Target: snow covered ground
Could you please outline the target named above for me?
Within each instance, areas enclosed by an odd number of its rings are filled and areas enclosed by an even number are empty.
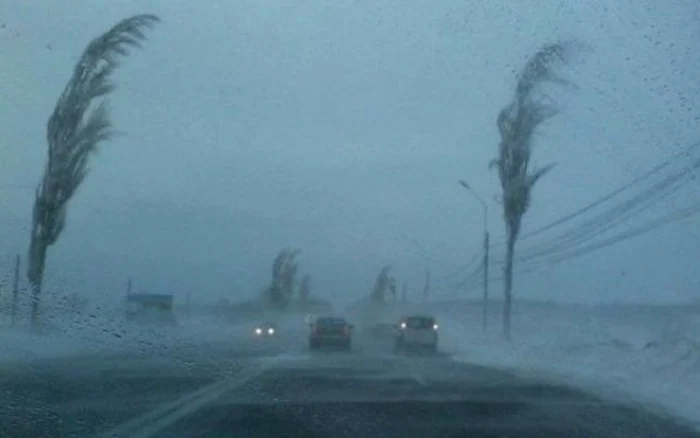
[[[514,340],[509,344],[500,338],[501,319],[497,309],[492,309],[490,330],[485,336],[482,331],[480,309],[455,306],[437,311],[445,315],[441,322],[441,339],[445,349],[454,352],[455,359],[510,369],[522,374],[529,374],[586,388],[614,400],[639,403],[659,412],[685,418],[700,429],[700,312],[672,306],[568,306],[543,303],[516,304],[513,323]]]

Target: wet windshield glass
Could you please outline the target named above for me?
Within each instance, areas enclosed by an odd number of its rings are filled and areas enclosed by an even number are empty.
[[[407,318],[406,322],[407,328],[424,329],[432,329],[435,323],[433,319],[429,318],[413,317],[411,318]]]
[[[698,438],[700,419],[700,0],[118,0],[0,0],[0,438],[400,437]]]

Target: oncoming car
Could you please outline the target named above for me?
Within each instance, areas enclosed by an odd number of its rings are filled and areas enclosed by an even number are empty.
[[[411,348],[426,348],[433,352],[437,351],[438,339],[438,325],[434,317],[422,315],[415,315],[402,318],[396,326],[395,350],[399,351]]]
[[[309,348],[313,350],[325,346],[336,346],[341,347],[347,350],[351,350],[352,340],[352,330],[354,326],[341,317],[318,317],[316,321],[310,324],[309,344]]]
[[[267,322],[262,324],[255,327],[254,332],[255,337],[265,338],[270,337],[277,335],[278,329],[276,324]]]

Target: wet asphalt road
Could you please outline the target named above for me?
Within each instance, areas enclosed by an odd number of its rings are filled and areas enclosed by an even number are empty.
[[[413,437],[631,437],[700,437],[699,433],[666,419],[635,409],[603,401],[575,389],[523,379],[501,371],[451,361],[447,355],[394,356],[386,344],[358,339],[353,353],[327,352],[310,354],[303,346],[303,339],[290,349],[290,342],[262,345],[242,341],[234,345],[209,345],[200,347],[206,354],[178,351],[162,352],[156,355],[146,352],[48,360],[27,366],[0,369],[0,437],[153,437],[160,438],[205,437]]]

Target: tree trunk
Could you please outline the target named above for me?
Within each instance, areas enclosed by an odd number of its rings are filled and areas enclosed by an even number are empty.
[[[505,284],[504,291],[503,325],[503,334],[506,340],[511,340],[511,318],[512,296],[512,285],[513,265],[514,249],[516,237],[513,233],[509,233],[508,238],[506,252],[506,257],[504,269]]]
[[[47,246],[44,240],[33,236],[30,245],[28,265],[28,278],[31,285],[31,307],[30,320],[33,328],[37,328],[40,301],[47,250]]]

